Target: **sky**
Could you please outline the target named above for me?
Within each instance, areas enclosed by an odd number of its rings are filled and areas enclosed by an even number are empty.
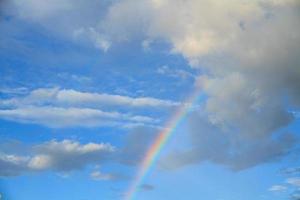
[[[300,140],[300,0],[64,0],[63,0],[0,0],[0,200],[212,200],[300,200]]]

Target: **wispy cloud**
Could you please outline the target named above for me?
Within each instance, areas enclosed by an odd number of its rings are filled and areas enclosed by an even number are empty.
[[[114,173],[104,173],[98,170],[96,171],[94,171],[90,173],[90,177],[92,180],[99,181],[109,181],[124,180],[125,178],[125,176],[120,174]]]
[[[46,107],[29,107],[12,109],[0,110],[0,118],[8,120],[13,121],[24,123],[40,124],[46,126],[55,128],[66,127],[88,127],[111,126],[125,126],[126,123],[134,124],[135,123],[148,124],[146,123],[152,124],[157,122],[156,120],[150,117],[137,115],[124,114],[117,112],[106,112],[98,109],[82,108],[69,108],[53,107],[50,106]]]
[[[285,175],[296,175],[300,174],[300,167],[289,167],[291,168],[287,168],[280,170],[281,173]]]
[[[268,189],[270,190],[268,191],[275,192],[282,192],[287,190],[288,188],[286,186],[282,185],[274,185]]]
[[[159,74],[172,77],[177,78],[184,80],[190,78],[195,79],[196,77],[196,75],[195,75],[190,72],[180,69],[174,69],[166,65],[159,67],[156,72]]]
[[[180,103],[169,100],[165,100],[149,97],[133,97],[117,95],[102,93],[94,93],[82,92],[70,89],[48,88],[42,88],[31,91],[29,95],[5,100],[1,102],[3,106],[37,105],[52,105],[61,106],[96,107],[115,106],[140,107],[151,107],[155,108],[166,107],[171,107],[180,105]]]
[[[288,178],[286,181],[287,183],[293,186],[299,187],[300,189],[300,177],[291,177],[293,178]]]
[[[28,95],[1,100],[0,105],[2,108],[0,111],[0,118],[25,123],[29,123],[40,124],[51,127],[62,127],[79,126],[84,127],[107,126],[129,127],[135,124],[147,124],[150,126],[156,126],[159,120],[152,117],[137,114],[133,114],[124,112],[130,108],[155,108],[159,109],[164,108],[168,108],[181,105],[180,103],[172,101],[159,99],[148,97],[139,97],[135,98],[126,96],[81,92],[73,90],[62,90],[58,88],[42,88],[31,91]],[[121,112],[113,111],[117,109],[123,111]]]

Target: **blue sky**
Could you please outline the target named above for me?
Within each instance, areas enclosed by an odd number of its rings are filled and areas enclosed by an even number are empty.
[[[0,181],[0,199],[8,200],[123,200],[136,176],[147,150],[178,109],[187,105],[185,101],[197,88],[201,90],[189,113],[182,119],[163,148],[154,164],[141,184],[136,190],[135,200],[282,200],[300,200],[299,138],[300,78],[300,3],[296,0],[256,0],[252,1],[230,0],[222,2],[215,0],[122,0],[118,1],[106,0],[7,0],[0,3]]]

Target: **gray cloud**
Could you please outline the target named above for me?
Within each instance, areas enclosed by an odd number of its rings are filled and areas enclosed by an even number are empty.
[[[16,154],[12,148],[9,153],[8,148],[0,154],[0,167],[1,171],[0,176],[15,176],[27,173],[40,172],[44,171],[69,172],[82,169],[90,165],[102,164],[104,162],[110,159],[112,154],[116,148],[109,144],[105,143],[93,143],[81,144],[75,141],[69,140],[57,141],[53,140],[41,144],[32,146],[24,156],[22,153]],[[9,146],[8,144],[5,146]]]
[[[286,181],[287,183],[298,188],[300,188],[300,178],[298,177],[291,177],[293,178],[288,178]]]
[[[296,142],[297,140],[292,134],[282,133],[278,134],[273,134],[273,139],[268,136],[263,136],[259,137],[251,135],[242,135],[239,130],[227,130],[219,127],[209,121],[204,115],[194,114],[189,118],[190,128],[189,134],[190,138],[191,148],[187,150],[181,150],[175,151],[161,160],[160,163],[163,168],[168,169],[175,169],[187,165],[200,163],[206,161],[227,166],[228,167],[233,170],[241,170],[266,162],[271,162],[287,154]]]
[[[124,144],[117,148],[108,143],[83,143],[73,140],[64,140],[60,141],[54,140],[33,145],[26,145],[26,144],[14,141],[2,142],[0,145],[0,176],[4,177],[15,176],[31,173],[50,171],[56,172],[64,175],[76,170],[81,170],[89,166],[94,168],[90,173],[90,178],[94,180],[102,181],[106,180],[115,181],[125,180],[129,178],[122,174],[114,172],[103,172],[99,167],[108,163],[112,163],[133,166],[137,166],[144,157],[145,154],[157,135],[157,129],[143,126],[137,126],[131,130],[125,138]]]
[[[28,169],[27,164],[29,160],[29,157],[12,155],[8,154],[1,153],[0,158],[0,176],[6,177],[9,176],[15,176],[19,175],[24,172],[29,170]]]
[[[84,167],[88,164],[93,164],[98,163],[105,160],[109,158],[109,154],[115,151],[115,149],[112,145],[103,143],[89,143],[81,145],[80,143],[68,140],[64,140],[60,142],[55,141],[51,141],[46,143],[35,146],[33,149],[37,154],[31,158],[28,164],[30,168],[39,170],[50,169],[58,171],[71,171],[76,169],[80,169]]]
[[[300,167],[292,167],[290,168],[282,169],[280,172],[285,175],[295,175],[300,174]]]
[[[202,116],[193,115],[190,120],[192,129],[190,133],[192,140],[190,149],[176,153],[164,161],[164,165],[172,166],[175,168],[181,165],[209,161],[225,165],[236,170],[244,169],[265,162],[273,161],[289,153],[297,141],[293,134],[286,133],[282,130],[294,121],[294,114],[300,105],[300,70],[300,46],[299,1],[293,0],[286,1],[260,0],[245,2],[235,0],[224,2],[207,0],[171,1],[166,0],[152,1],[145,0],[137,3],[131,0],[127,0],[113,4],[110,8],[102,24],[106,29],[111,41],[119,42],[140,34],[147,40],[153,41],[162,39],[169,42],[171,46],[171,53],[180,54],[186,58],[192,67],[200,70],[204,73],[198,78],[197,84],[201,87],[206,100],[203,104],[203,109],[198,111]],[[173,13],[171,18],[168,13]]]
[[[51,33],[57,36],[62,37],[70,41],[76,41],[80,43],[92,45],[97,48],[106,49],[108,45],[102,45],[108,42],[97,32],[93,31],[101,17],[105,14],[105,10],[111,2],[110,0],[94,0],[87,3],[83,0],[76,1],[64,0],[60,1],[56,0],[46,0],[42,2],[34,0],[25,1],[14,0],[4,2],[5,9],[3,9],[5,15],[12,16],[15,18],[38,24],[43,27]]]
[[[295,192],[290,195],[290,199],[293,200],[300,200],[300,192],[298,191]]]
[[[139,187],[143,190],[146,191],[151,191],[155,189],[155,187],[153,185],[149,184],[143,184]]]
[[[119,155],[117,156],[117,160],[122,163],[128,165],[136,165],[141,162],[142,159],[144,158],[145,154],[157,135],[157,133],[158,129],[148,127],[144,127],[140,126],[133,129],[132,130],[125,139],[124,145],[119,149]]]
[[[90,173],[90,177],[92,180],[99,181],[123,181],[128,179],[129,178],[125,175],[120,173],[113,172],[113,173],[102,172],[101,170],[97,169],[96,169]]]

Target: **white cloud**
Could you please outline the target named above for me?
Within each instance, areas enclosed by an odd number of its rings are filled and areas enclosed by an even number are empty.
[[[86,40],[86,38],[90,38],[88,39],[94,44],[94,48],[95,47],[102,50],[102,51],[107,52],[109,49],[111,45],[111,42],[98,32],[92,27],[88,27],[90,28],[83,28],[77,29],[73,31],[73,38],[76,40]]]
[[[11,95],[15,95],[17,94],[21,95],[19,94],[24,94],[28,93],[28,88],[24,87],[15,88],[3,87],[4,88],[0,88],[0,93]]]
[[[282,185],[274,185],[268,189],[270,190],[268,191],[275,192],[280,192],[288,190],[287,189],[287,187]]]
[[[4,100],[0,103],[4,106],[33,105],[51,105],[62,106],[93,107],[116,106],[141,107],[169,107],[176,106],[180,105],[180,103],[168,100],[164,100],[150,97],[135,97],[137,98],[127,96],[115,95],[103,93],[94,93],[82,92],[70,89],[48,88],[42,88],[31,91],[29,95],[21,97]]]
[[[35,170],[41,170],[49,168],[49,165],[50,167],[52,163],[51,162],[51,157],[47,155],[37,155],[32,158],[31,158],[29,163],[28,164],[29,168],[31,168]]]
[[[287,183],[293,186],[300,187],[300,177],[294,177],[292,178],[288,178],[286,181]]]
[[[147,109],[154,108],[160,109],[163,108],[168,108],[180,105],[180,103],[168,100],[164,100],[148,97],[139,97],[135,98],[126,96],[105,94],[101,93],[93,93],[81,92],[74,90],[67,90],[56,88],[41,88],[32,91],[27,95],[6,99],[2,99],[0,102],[0,118],[25,123],[29,123],[40,124],[51,127],[63,127],[78,126],[85,127],[108,126],[128,127],[135,124],[147,124],[154,127],[160,121],[151,117],[136,114],[126,113],[124,112],[130,108],[136,108],[137,113],[139,108]],[[118,109],[123,111],[121,112],[113,111]]]
[[[126,123],[154,123],[157,121],[149,117],[144,116],[125,114],[120,113],[116,112],[105,112],[98,109],[82,108],[73,108],[47,107],[35,107],[34,106],[21,108],[0,110],[0,118],[4,119],[23,123],[27,123],[40,124],[46,126],[55,128],[76,126],[83,127],[115,126],[120,125]]]
[[[100,180],[104,181],[115,180],[119,180],[125,178],[122,175],[109,173],[104,173],[100,171],[92,171],[90,175],[91,179],[98,181],[102,181]]]
[[[179,69],[173,69],[170,67],[166,65],[159,67],[156,72],[159,74],[168,76],[181,79],[186,79],[191,78],[193,79],[197,77],[191,73],[190,72]]]
[[[58,102],[65,103],[72,103],[76,104],[78,100],[78,103],[90,103],[92,104],[97,102],[99,104],[114,105],[118,106],[143,107],[164,107],[177,106],[180,104],[179,103],[167,100],[163,100],[150,97],[140,97],[134,98],[126,96],[116,95],[105,94],[93,93],[85,93],[72,90],[62,90],[58,92],[57,97]]]

